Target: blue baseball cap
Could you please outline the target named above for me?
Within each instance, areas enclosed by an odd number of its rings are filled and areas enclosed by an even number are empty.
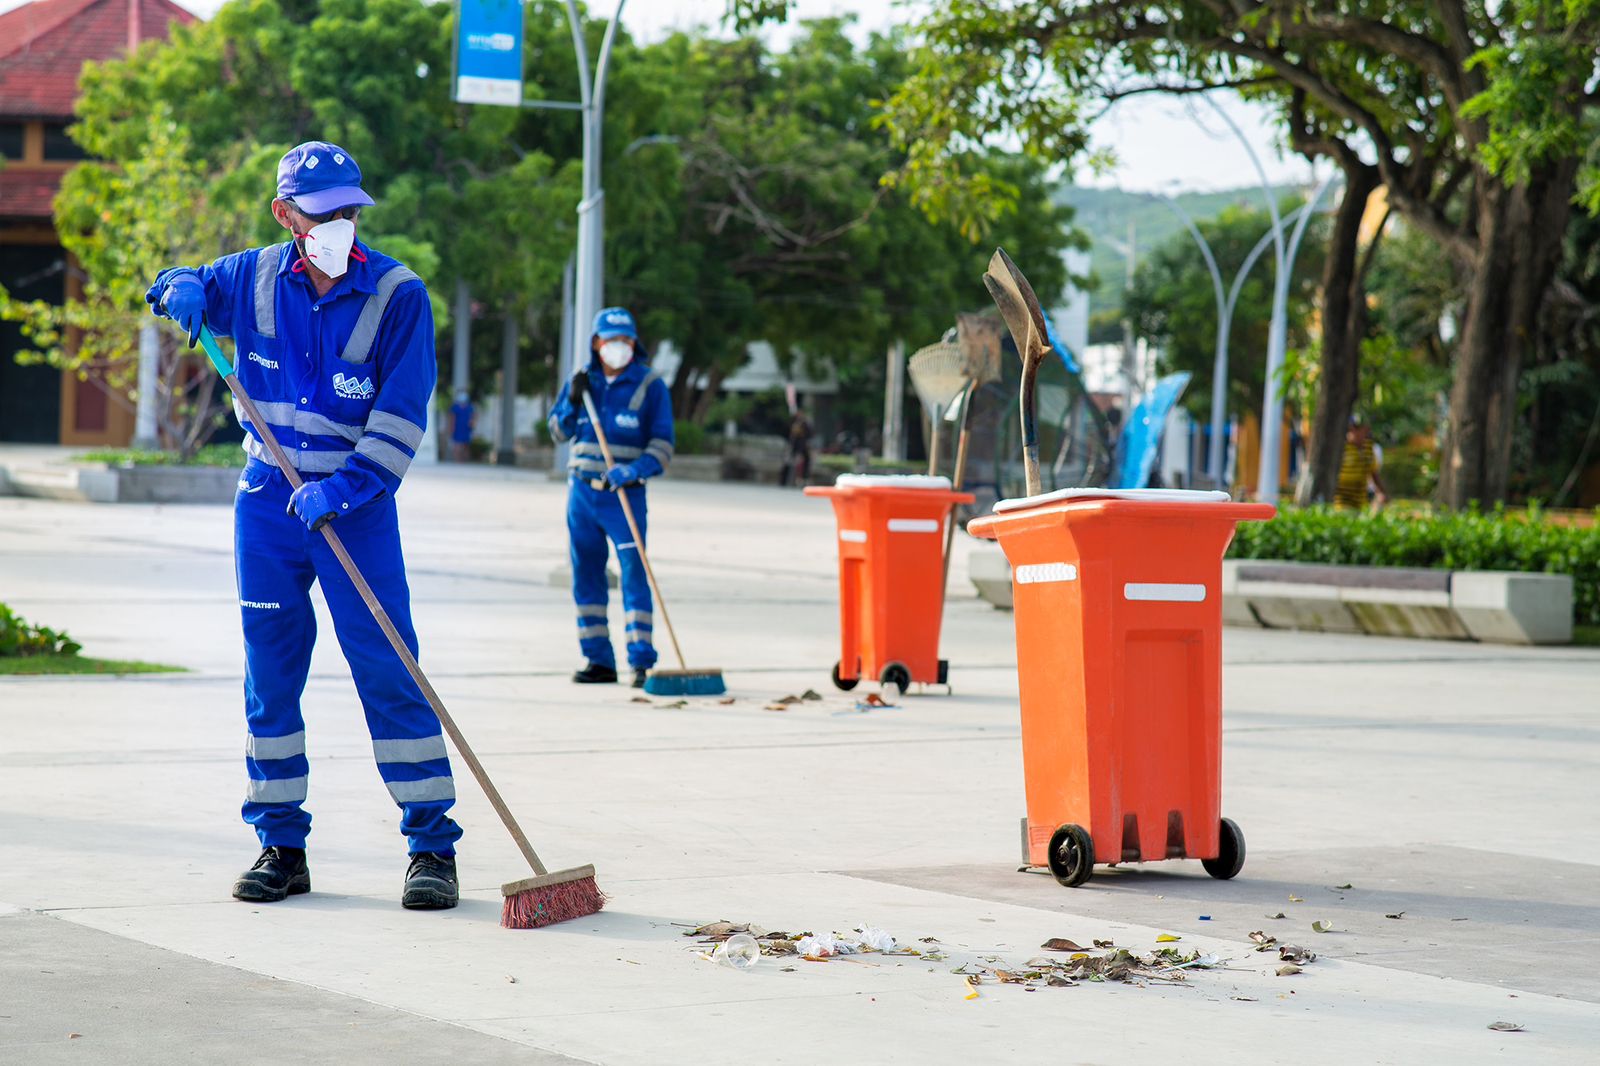
[[[635,340],[639,337],[634,318],[625,308],[611,307],[600,310],[595,317],[592,331],[593,335],[604,341],[611,338],[620,336]]]
[[[277,179],[277,198],[291,200],[307,214],[319,215],[346,207],[374,205],[374,201],[361,187],[361,171],[352,156],[342,148],[326,142],[309,141],[292,148],[280,160]]]

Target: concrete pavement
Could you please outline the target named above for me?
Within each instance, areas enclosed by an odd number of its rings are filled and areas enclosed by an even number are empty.
[[[228,509],[0,500],[0,598],[33,620],[68,630],[95,656],[177,662],[189,675],[0,680],[0,1062],[218,1062],[287,1040],[305,1061],[389,1061],[403,1048],[475,1062],[981,1062],[1041,1053],[1069,1062],[1117,1062],[1152,1053],[1253,1062],[1591,1062],[1600,1044],[1600,984],[1589,961],[1600,940],[1599,653],[1230,630],[1225,641],[1224,810],[1244,828],[1250,855],[1237,881],[1214,882],[1192,861],[1105,873],[1076,891],[1016,870],[1022,795],[1011,619],[972,598],[957,556],[944,642],[956,695],[910,695],[894,709],[862,713],[826,683],[837,654],[832,509],[795,493],[750,486],[664,483],[652,490],[652,554],[692,665],[722,666],[736,702],[636,703],[631,689],[575,689],[565,677],[577,663],[570,598],[547,577],[566,558],[561,486],[529,472],[440,467],[414,471],[400,500],[423,664],[551,865],[594,862],[613,903],[597,917],[531,933],[499,929],[497,884],[523,875],[520,857],[471,781],[461,778],[463,906],[446,914],[410,914],[397,905],[405,852],[326,613],[306,700],[312,772],[312,895],[267,907],[235,903],[226,891],[257,850],[236,812],[242,793],[239,638]],[[975,1001],[947,965],[885,957],[732,970],[702,960],[683,929],[720,918],[817,931],[875,924],[908,941],[934,935],[962,956],[1026,961],[1047,937],[1106,938],[1145,951],[1163,931],[1233,961],[1177,987],[983,988]],[[1320,952],[1303,975],[1280,979],[1246,939],[1257,928]],[[827,698],[779,713],[761,709],[771,698],[813,687]],[[1522,1022],[1525,1032],[1488,1031],[1499,1020]]]

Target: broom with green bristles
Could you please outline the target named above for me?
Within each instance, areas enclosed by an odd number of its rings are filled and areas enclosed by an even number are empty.
[[[625,489],[619,486],[617,493],[637,552],[646,574],[658,610],[667,629],[680,669],[676,670],[650,670],[644,685],[645,692],[655,695],[719,695],[727,691],[720,669],[689,670],[669,618],[665,602],[649,561],[644,542]],[[590,393],[585,388],[582,399],[608,470],[616,465],[599,414]]]
[[[596,883],[594,866],[590,865],[550,873],[541,861],[479,761],[329,522],[326,518],[313,528],[319,530],[407,670],[521,851],[537,876],[502,885],[504,899],[501,924],[509,929],[534,928],[597,913],[607,899]],[[293,490],[302,485],[298,473],[237,377],[234,367],[222,352],[210,330],[202,324],[198,337],[211,361]]]

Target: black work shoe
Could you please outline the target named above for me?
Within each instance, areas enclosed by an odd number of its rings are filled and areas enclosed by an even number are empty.
[[[619,679],[615,667],[589,662],[584,668],[573,675],[573,681],[580,684],[609,683],[615,683]]]
[[[455,907],[458,902],[458,887],[455,857],[431,852],[421,852],[413,855],[407,871],[402,898],[402,906],[411,909],[446,909]]]
[[[311,887],[305,849],[270,846],[263,850],[252,868],[239,876],[232,888],[232,896],[240,901],[259,902],[274,902],[284,900],[288,895],[308,893]]]
[[[644,688],[647,679],[648,669],[635,669],[633,682],[631,687],[638,689]]]

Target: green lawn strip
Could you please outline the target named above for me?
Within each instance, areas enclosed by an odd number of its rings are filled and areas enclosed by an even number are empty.
[[[1572,644],[1580,646],[1600,647],[1600,625],[1574,625]]]
[[[30,655],[0,657],[0,676],[47,675],[112,675],[187,672],[186,668],[156,663],[99,659],[75,655]]]

